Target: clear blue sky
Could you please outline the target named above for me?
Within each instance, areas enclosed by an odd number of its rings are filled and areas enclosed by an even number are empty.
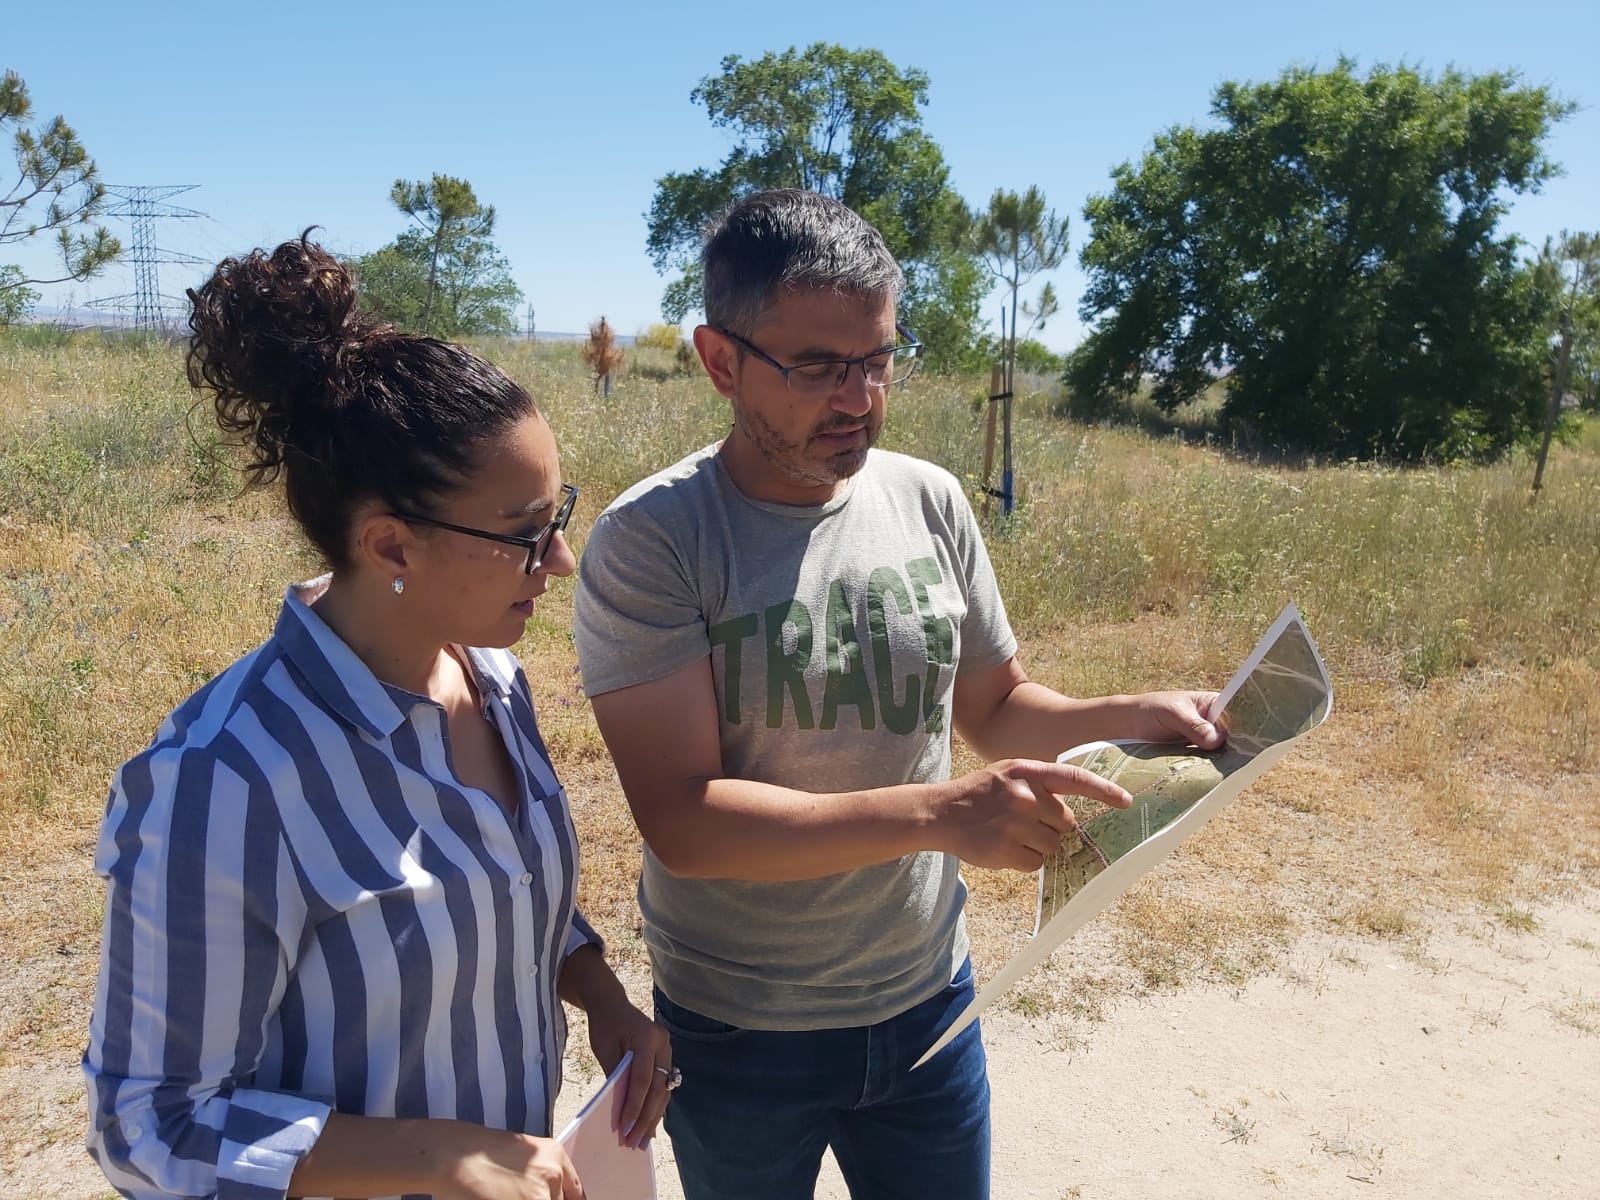
[[[1238,2],[1223,6],[1128,0],[1117,3],[759,3],[383,3],[161,4],[83,2],[61,5],[12,5],[0,65],[23,75],[40,115],[65,114],[111,184],[201,184],[179,200],[211,218],[164,225],[162,245],[211,260],[321,225],[326,245],[360,253],[388,242],[405,224],[386,199],[393,180],[446,173],[465,178],[498,212],[498,238],[543,330],[576,331],[602,312],[624,333],[657,321],[663,284],[646,257],[644,215],[661,174],[715,164],[730,146],[688,95],[730,52],[747,58],[819,40],[880,49],[900,67],[921,67],[932,79],[924,126],[945,151],[955,188],[978,205],[996,188],[1037,185],[1072,222],[1072,259],[1081,245],[1083,200],[1107,187],[1109,168],[1142,152],[1159,129],[1205,120],[1212,88],[1224,79],[1266,80],[1291,64],[1331,66],[1338,56],[1477,72],[1510,68],[1582,105],[1549,142],[1567,174],[1515,205],[1508,227],[1536,243],[1563,228],[1600,229],[1599,3],[1557,0],[1527,9],[1483,0],[1348,0],[1333,4]],[[1075,311],[1083,280],[1074,267],[1058,275],[1064,310],[1042,338],[1060,350],[1082,337]],[[131,273],[121,269],[71,289],[52,289],[47,304],[131,291]],[[161,290],[179,295],[199,272],[165,267]],[[47,267],[35,251],[7,258]]]

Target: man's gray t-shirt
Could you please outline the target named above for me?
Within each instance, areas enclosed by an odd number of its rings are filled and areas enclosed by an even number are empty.
[[[585,689],[592,696],[664,677],[710,654],[725,775],[821,793],[944,780],[949,777],[953,675],[995,667],[1012,657],[1016,646],[972,510],[951,474],[915,458],[876,450],[833,500],[819,507],[795,507],[751,500],[735,487],[712,446],[625,491],[597,520],[584,550],[576,606],[576,638]],[[945,987],[967,951],[958,859],[931,851],[819,879],[778,883],[673,877],[645,847],[639,899],[656,982],[675,1003],[739,1027],[789,1030],[869,1025],[901,1013]]]

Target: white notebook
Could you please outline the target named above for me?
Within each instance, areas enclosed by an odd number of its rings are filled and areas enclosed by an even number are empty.
[[[570,1157],[582,1183],[588,1200],[657,1200],[652,1147],[631,1149],[619,1144],[617,1130],[618,1116],[626,1098],[627,1074],[634,1052],[628,1051],[595,1094],[584,1105],[558,1138]]]

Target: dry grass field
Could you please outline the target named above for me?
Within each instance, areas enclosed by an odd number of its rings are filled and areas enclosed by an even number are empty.
[[[1425,956],[1429,932],[1464,912],[1513,932],[1531,926],[1536,904],[1600,880],[1600,427],[1554,455],[1543,496],[1528,504],[1528,462],[1417,471],[1347,464],[1265,462],[1191,440],[1067,423],[1039,396],[1019,401],[1016,456],[1023,506],[1006,526],[991,522],[990,546],[1030,675],[1072,694],[1221,683],[1287,599],[1298,601],[1328,660],[1338,694],[1334,719],[1010,998],[1016,1011],[1098,1013],[1118,997],[1204,979],[1238,982],[1282,968],[1298,938],[1337,930]],[[185,695],[268,634],[285,584],[319,570],[269,492],[243,495],[202,411],[192,415],[177,348],[43,333],[0,335],[0,946],[0,1073],[74,1065],[83,1043],[97,952],[100,892],[90,864],[108,778]],[[587,524],[623,486],[721,435],[726,409],[703,380],[675,373],[670,352],[634,351],[609,402],[596,396],[573,347],[504,342],[485,349],[532,389],[555,427],[568,477],[584,489],[571,535],[580,554]],[[557,584],[520,645],[553,754],[573,797],[585,850],[582,901],[626,964],[641,961],[632,915],[638,842],[579,685],[569,627],[572,585]],[[978,486],[983,381],[919,378],[892,396],[885,445],[937,461]],[[1033,878],[972,871],[972,926],[980,974],[995,968],[1030,932]],[[64,1106],[56,1119],[0,1123],[0,1167],[42,1139],[80,1137],[80,1109]]]

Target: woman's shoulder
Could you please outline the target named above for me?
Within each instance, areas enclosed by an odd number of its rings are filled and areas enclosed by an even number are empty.
[[[162,723],[148,745],[119,768],[113,788],[128,785],[136,778],[146,781],[138,790],[154,796],[175,786],[186,775],[192,775],[207,763],[224,763],[241,777],[254,774],[250,764],[261,755],[263,725],[261,715],[262,702],[271,689],[270,677],[283,657],[271,639],[224,669],[174,709]]]
[[[251,699],[266,686],[263,679],[277,661],[270,641],[233,663],[181,703],[163,722],[148,745],[120,766],[111,780],[96,865],[103,875],[122,854],[130,836],[153,832],[159,845],[182,840],[181,830],[195,823],[209,826],[218,811],[226,807],[228,794],[237,794],[240,806],[246,805],[254,783],[262,777],[260,738],[251,734],[259,724],[251,715]]]
[[[270,639],[235,661],[211,679],[173,710],[156,734],[151,747],[181,748],[197,752],[213,748],[224,735],[234,730],[242,712],[265,686],[265,677],[281,657]]]

